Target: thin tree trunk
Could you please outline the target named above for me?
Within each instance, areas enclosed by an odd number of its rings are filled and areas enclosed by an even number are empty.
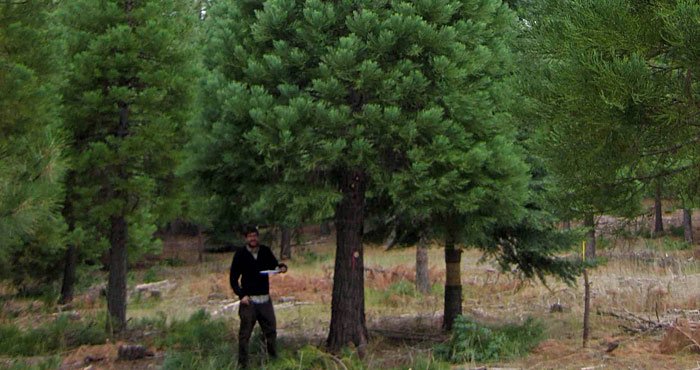
[[[62,283],[60,303],[65,304],[72,302],[74,295],[74,289],[76,277],[77,253],[75,245],[71,243],[66,250],[64,272]]]
[[[586,214],[584,217],[584,225],[588,230],[587,232],[588,236],[586,242],[585,259],[593,261],[596,257],[596,248],[595,227],[594,214]],[[584,268],[584,306],[583,329],[583,347],[586,347],[589,337],[589,327],[590,305],[590,284],[587,272]]]
[[[565,230],[570,230],[571,228],[571,221],[567,219],[563,221],[563,226]]]
[[[397,245],[398,239],[396,228],[392,228],[392,230],[387,240],[388,240],[387,246],[385,248],[386,252],[392,249]]]
[[[329,334],[327,340],[328,349],[336,353],[343,347],[350,343],[358,347],[362,356],[368,337],[365,315],[363,248],[361,239],[364,216],[364,206],[367,177],[362,171],[355,169],[344,169],[341,175],[341,182],[340,186],[343,196],[336,208],[335,214],[336,236],[337,241],[331,309],[331,318]]]
[[[596,253],[596,242],[595,229],[594,214],[585,214],[584,217],[584,226],[588,229],[587,232],[586,249],[585,253],[586,259],[595,259]]]
[[[328,222],[322,222],[320,226],[320,235],[325,236],[327,236],[331,234],[330,223]]]
[[[304,226],[297,226],[292,229],[291,234],[291,238],[294,239],[296,245],[299,245],[303,243],[304,232],[303,227]]]
[[[444,309],[443,329],[450,330],[453,328],[454,320],[462,314],[462,305],[461,266],[461,249],[456,244],[454,235],[448,235],[446,240],[445,251],[446,275]]]
[[[430,292],[429,270],[428,269],[429,260],[425,238],[421,237],[417,246],[416,255],[416,287],[419,292],[426,294]]]
[[[117,333],[123,331],[126,327],[126,310],[127,288],[126,280],[127,270],[127,244],[128,226],[124,215],[111,216],[110,251],[110,267],[107,290],[107,298],[109,317],[107,321],[107,330],[111,333]]]
[[[288,227],[281,227],[280,250],[280,259],[284,260],[291,259],[291,239],[292,229]]]
[[[198,262],[201,263],[203,262],[204,246],[204,237],[202,231],[202,230],[199,224],[196,225],[197,237],[198,257]]]
[[[684,241],[692,245],[694,244],[694,239],[692,221],[692,209],[683,208],[683,219],[684,237]]]
[[[587,272],[585,268],[583,273],[584,277],[584,306],[583,329],[583,347],[586,348],[589,337],[589,325],[590,303],[590,285]]]
[[[663,233],[663,220],[662,201],[661,197],[662,193],[662,186],[660,182],[657,183],[655,198],[655,220],[654,233],[657,234]]]

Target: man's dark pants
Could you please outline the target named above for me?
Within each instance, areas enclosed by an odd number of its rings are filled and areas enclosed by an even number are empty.
[[[272,303],[269,299],[267,303],[257,304],[250,302],[247,304],[240,304],[239,309],[240,324],[239,337],[239,356],[238,360],[242,365],[246,365],[248,360],[248,354],[249,342],[256,320],[260,324],[262,331],[266,338],[267,350],[268,354],[272,357],[276,357],[276,319]]]

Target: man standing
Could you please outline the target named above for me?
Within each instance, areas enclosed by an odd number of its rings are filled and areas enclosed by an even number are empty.
[[[276,320],[272,303],[269,294],[269,273],[276,269],[283,273],[287,272],[287,266],[278,262],[269,247],[259,244],[259,233],[257,227],[246,227],[244,234],[247,243],[246,247],[238,248],[234,255],[230,272],[230,284],[234,291],[240,297],[239,314],[240,319],[239,342],[239,364],[243,367],[247,367],[248,355],[248,344],[256,321],[259,323],[266,339],[267,349],[269,356],[276,357]]]

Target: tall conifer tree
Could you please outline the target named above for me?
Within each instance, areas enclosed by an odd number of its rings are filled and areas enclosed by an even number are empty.
[[[62,183],[66,165],[63,154],[65,147],[59,112],[60,62],[58,55],[59,48],[49,13],[54,7],[53,1],[37,1],[15,2],[0,2],[0,97],[0,236],[0,276],[12,279],[21,285],[29,281],[30,277],[52,280],[58,277],[54,272],[60,261],[65,231],[65,224],[60,213],[60,203],[63,197]]]
[[[364,305],[363,226],[367,212],[375,201],[392,203],[409,218],[422,213],[434,221],[449,225],[453,243],[498,239],[496,224],[511,217],[516,224],[525,214],[523,207],[527,190],[527,169],[514,145],[514,126],[507,110],[514,96],[506,81],[513,65],[507,41],[513,36],[515,17],[507,6],[496,0],[434,0],[412,1],[343,0],[339,1],[299,0],[237,1],[218,1],[208,14],[207,63],[211,73],[199,138],[205,178],[229,183],[229,204],[270,210],[283,204],[289,218],[323,219],[334,214],[337,239],[331,322],[327,345],[334,350],[348,343],[363,346],[367,340]],[[517,253],[517,242],[503,247],[496,243],[484,246],[491,255],[508,256],[503,262],[531,262]]]
[[[92,238],[109,246],[108,329],[122,331],[126,322],[126,285],[127,249],[132,254],[154,244],[153,235],[157,225],[162,224],[164,215],[172,214],[170,198],[173,173],[181,155],[180,151],[185,141],[184,126],[192,111],[192,91],[196,77],[196,59],[193,53],[192,29],[195,19],[190,1],[182,0],[147,1],[143,0],[73,0],[62,3],[62,18],[70,63],[68,67],[68,83],[64,95],[64,103],[67,109],[66,122],[73,139],[72,154],[76,163],[69,199],[72,203],[69,218]]]

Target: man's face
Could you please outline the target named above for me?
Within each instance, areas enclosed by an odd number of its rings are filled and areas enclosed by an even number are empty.
[[[253,232],[252,233],[248,233],[245,237],[247,242],[250,247],[254,248],[258,246],[258,234],[257,232]]]

